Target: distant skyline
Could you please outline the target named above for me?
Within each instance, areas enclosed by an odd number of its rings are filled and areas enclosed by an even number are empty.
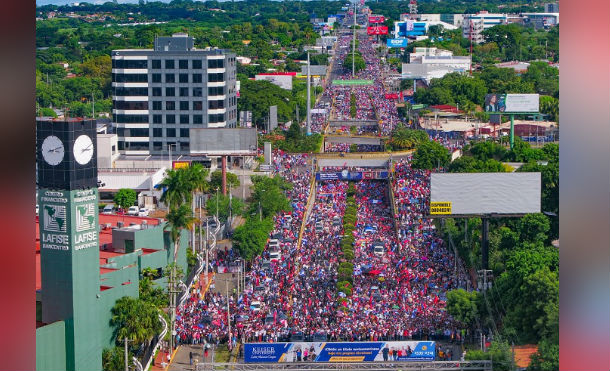
[[[91,0],[87,1],[69,0],[36,0],[36,6],[53,5],[68,5],[75,2],[82,3],[86,2],[91,4],[98,5],[103,4],[107,2],[112,2],[112,0]],[[118,4],[125,4],[129,3],[133,4],[137,4],[139,0],[118,0]],[[150,1],[155,1],[160,2],[167,3],[171,2],[171,0],[147,0]],[[229,1],[230,0],[215,0],[221,2]],[[197,1],[203,2],[207,0],[192,0]]]

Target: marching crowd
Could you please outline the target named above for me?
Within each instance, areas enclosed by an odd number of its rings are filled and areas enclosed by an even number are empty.
[[[395,163],[392,181],[361,180],[356,186],[357,219],[354,232],[353,293],[340,303],[336,286],[348,184],[337,180],[317,183],[315,190],[315,199],[309,217],[304,221],[313,174],[307,154],[289,154],[275,150],[272,171],[293,185],[286,193],[292,203],[292,211],[274,216],[274,227],[264,252],[251,262],[244,291],[228,297],[220,293],[202,292],[198,286],[192,287],[186,302],[177,309],[177,343],[227,342],[233,345],[237,339],[248,342],[269,342],[286,341],[296,334],[310,340],[314,334],[324,334],[328,340],[399,340],[439,335],[452,338],[459,336],[457,323],[446,313],[446,292],[457,287],[470,288],[467,273],[438,236],[431,220],[425,218],[429,188],[429,172],[411,169],[408,159]],[[371,80],[373,84],[354,87],[331,85],[323,93],[333,101],[337,119],[350,119],[351,95],[356,97],[356,119],[378,121],[381,135],[388,135],[400,121],[393,102],[385,98],[381,67],[370,39],[360,37],[359,50],[366,63],[366,68],[357,73],[357,78]],[[312,132],[320,132],[328,120],[329,110],[324,113],[311,114]],[[338,57],[341,61],[348,54],[351,37],[342,35],[339,39]],[[330,152],[349,152],[349,144],[328,143],[326,150]],[[232,258],[230,254],[221,254],[211,265],[225,264]],[[359,150],[378,150],[378,145],[359,145]],[[347,167],[326,167],[322,171],[343,171]],[[375,126],[360,128],[360,133],[376,130]],[[298,242],[302,223],[305,223],[300,248]],[[394,193],[395,206],[390,203],[389,191]],[[438,138],[445,146],[452,147],[451,142]],[[353,166],[350,171],[371,170]],[[339,79],[350,79],[352,74],[346,73]],[[228,331],[230,320],[232,332]]]

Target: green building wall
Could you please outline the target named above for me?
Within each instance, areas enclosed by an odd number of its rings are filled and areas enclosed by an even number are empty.
[[[36,329],[36,371],[47,371],[66,370],[66,329],[64,321],[59,321]]]

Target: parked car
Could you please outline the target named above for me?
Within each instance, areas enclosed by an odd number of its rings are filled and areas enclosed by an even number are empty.
[[[137,206],[132,206],[127,210],[127,214],[130,215],[137,216],[139,213],[139,207]]]
[[[102,211],[102,214],[112,214],[115,209],[115,205],[113,204],[109,204],[105,205]]]
[[[140,208],[139,211],[138,215],[144,217],[148,216],[150,211],[146,208]]]

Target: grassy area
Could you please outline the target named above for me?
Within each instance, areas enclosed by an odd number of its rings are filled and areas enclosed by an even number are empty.
[[[215,351],[214,362],[221,363],[225,363],[229,362],[230,353],[228,349],[226,344],[220,344],[216,349]]]

